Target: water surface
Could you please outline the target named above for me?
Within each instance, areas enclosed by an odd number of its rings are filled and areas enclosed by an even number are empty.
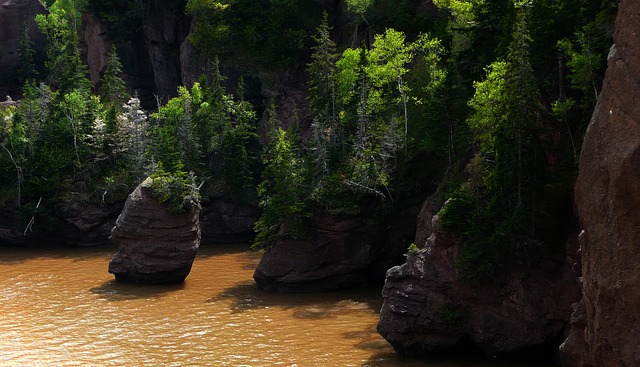
[[[0,366],[292,366],[451,367],[490,366],[471,362],[430,361],[397,358],[388,344],[375,330],[381,303],[379,289],[362,290],[310,295],[282,295],[262,293],[256,290],[251,277],[261,253],[246,250],[247,246],[202,246],[190,275],[183,284],[166,286],[118,284],[106,270],[115,248],[89,249],[0,249]]]

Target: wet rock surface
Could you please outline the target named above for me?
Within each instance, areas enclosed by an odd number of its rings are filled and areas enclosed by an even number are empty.
[[[153,196],[149,178],[130,194],[111,234],[111,240],[120,248],[109,263],[109,272],[115,275],[116,279],[129,282],[146,283],[174,283],[183,281],[190,271],[200,243],[199,207],[194,210],[176,214],[171,212]]]

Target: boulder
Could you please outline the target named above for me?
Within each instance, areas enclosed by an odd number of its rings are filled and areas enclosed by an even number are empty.
[[[460,239],[443,229],[437,215],[433,215],[429,205],[425,205],[421,215],[432,215],[431,233],[422,249],[408,255],[405,263],[388,270],[383,293],[383,302],[378,330],[400,355],[430,356],[455,352],[460,349],[480,351],[488,356],[506,356],[527,351],[551,351],[553,344],[564,330],[572,311],[571,305],[580,297],[576,278],[562,256],[525,273],[514,272],[500,284],[480,285],[460,280],[455,266],[456,258],[462,248]],[[418,222],[424,222],[426,218],[419,218]]]
[[[118,247],[118,251],[109,263],[109,272],[115,275],[117,280],[140,283],[172,283],[181,282],[186,278],[190,271],[200,243],[200,226],[199,221],[200,207],[177,214],[170,212],[168,208],[154,197],[150,184],[151,180],[147,179],[130,194],[111,234],[111,239]]]
[[[640,138],[640,44],[637,39],[640,32],[640,3],[634,0],[622,0],[619,4],[614,40],[615,44],[610,53],[602,91],[584,139],[575,194],[575,201],[581,225],[584,230],[584,238],[581,242],[582,251],[583,299],[586,315],[585,337],[589,346],[590,356],[595,366],[637,366],[640,360],[640,323],[638,315],[640,308],[640,237],[637,232],[640,227]]]

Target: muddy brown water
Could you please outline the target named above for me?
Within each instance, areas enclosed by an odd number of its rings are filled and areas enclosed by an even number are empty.
[[[166,286],[145,286],[116,283],[106,269],[115,248],[33,249],[0,248],[0,366],[296,366],[447,367],[494,366],[468,361],[428,361],[396,357],[390,345],[375,331],[381,302],[379,289],[355,290],[323,294],[287,295],[262,293],[255,288],[252,275],[261,253],[248,250],[246,245],[202,246],[191,273],[183,284]]]

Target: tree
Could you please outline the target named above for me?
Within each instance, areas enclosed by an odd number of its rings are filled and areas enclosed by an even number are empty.
[[[141,107],[139,99],[134,97],[130,99],[127,103],[123,105],[123,113],[118,116],[117,123],[117,132],[114,141],[114,149],[115,153],[124,157],[131,176],[139,181],[145,178],[148,173],[149,157],[148,159],[150,140],[150,135],[148,119],[147,115]]]
[[[115,44],[113,44],[108,55],[107,65],[101,79],[102,91],[101,95],[102,97],[102,102],[106,105],[121,106],[127,100],[128,96],[126,85],[122,77],[122,65],[118,56]]]
[[[268,142],[263,153],[264,169],[262,175],[263,181],[258,185],[259,204],[263,211],[254,228],[257,235],[253,246],[266,248],[271,246],[278,237],[286,235],[297,237],[303,234],[305,221],[310,216],[309,201],[309,192],[304,159],[298,154],[298,148],[293,144],[287,132],[277,126],[279,125],[272,102],[269,108],[269,119],[268,126],[272,128],[268,132]]]
[[[329,173],[329,151],[338,131],[337,118],[336,62],[337,58],[335,43],[331,39],[327,13],[325,12],[322,20],[313,39],[317,43],[313,48],[312,61],[308,64],[309,82],[309,94],[308,98],[313,115],[312,129],[313,133],[313,150],[314,156],[313,160],[317,166],[316,170],[322,174]]]
[[[526,26],[526,12],[520,7],[513,27],[512,40],[505,60],[492,63],[486,70],[486,77],[483,81],[474,83],[475,93],[469,104],[474,113],[467,120],[478,145],[478,152],[467,168],[469,179],[461,186],[441,213],[444,224],[458,229],[467,239],[464,252],[460,258],[460,266],[478,277],[493,275],[501,266],[505,266],[504,257],[509,256],[515,264],[525,265],[534,261],[540,250],[541,236],[538,223],[540,215],[540,204],[537,199],[544,184],[545,171],[541,159],[545,156],[539,150],[542,144],[539,140],[540,108],[540,96],[528,53],[531,40]]]
[[[14,119],[15,107],[13,106],[5,109],[0,109],[0,146],[6,154],[15,170],[16,176],[16,206],[20,209],[22,200],[22,191],[24,183],[24,175],[22,165],[22,158],[19,154],[20,146],[26,143],[26,137],[24,136],[24,132],[20,125],[15,123]]]
[[[57,0],[50,6],[48,14],[38,14],[35,19],[41,32],[45,35],[48,42],[47,47],[47,58],[46,65],[49,70],[48,82],[60,86],[63,93],[78,89],[90,90],[91,85],[87,77],[87,70],[80,57],[79,34],[79,29],[81,21],[81,14],[76,0]]]
[[[370,73],[374,85],[381,87],[395,80],[403,109],[404,131],[404,148],[405,158],[408,154],[408,87],[404,80],[404,76],[408,71],[407,67],[409,62],[413,59],[413,49],[405,43],[405,35],[392,29],[387,29],[384,35],[376,35],[372,50],[369,54],[371,68]]]
[[[29,28],[25,25],[18,49],[18,81],[22,84],[34,77],[36,71],[35,68],[35,55],[34,44],[29,34]]]
[[[180,171],[186,165],[190,167],[194,166],[200,157],[200,153],[199,146],[195,137],[193,121],[193,105],[192,96],[188,89],[182,86],[178,88],[178,96],[171,99],[164,106],[160,106],[158,112],[155,116],[157,120],[157,124],[154,129],[154,157],[163,164],[163,169],[170,173]]]
[[[364,23],[368,26],[370,26],[369,22],[365,16],[366,12],[373,6],[375,0],[347,0],[347,9],[357,17],[353,36],[352,47],[354,47],[357,41],[358,32],[360,23]]]
[[[73,146],[76,159],[76,166],[79,167],[81,163],[79,149],[80,151],[80,144],[83,139],[82,123],[84,117],[87,113],[86,95],[84,95],[78,91],[72,91],[72,92],[65,94],[61,103],[60,106],[67,120],[73,139]]]

